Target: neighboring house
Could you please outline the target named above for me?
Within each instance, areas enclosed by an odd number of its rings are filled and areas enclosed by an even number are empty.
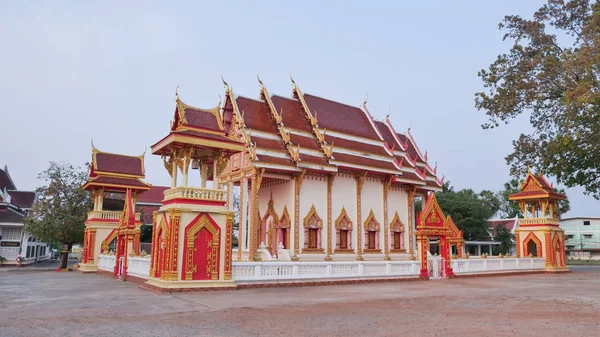
[[[465,252],[471,255],[478,256],[484,253],[497,255],[497,251],[501,244],[501,243],[495,240],[496,230],[502,225],[514,235],[515,231],[518,227],[518,218],[516,217],[512,219],[492,219],[488,220],[489,226],[488,231],[488,235],[478,239],[465,242]],[[513,238],[512,244],[509,250],[510,255],[516,255],[516,245]]]
[[[24,227],[23,220],[28,214],[36,200],[36,193],[32,191],[18,191],[8,171],[6,165],[4,170],[0,169],[0,256],[2,256],[7,260],[3,264],[16,264],[16,258],[20,252],[22,255],[24,264],[33,263],[44,260],[49,259],[51,255],[51,249],[47,244],[36,239],[35,237],[24,231]]]
[[[565,230],[565,247],[569,255],[594,255],[600,255],[600,217],[573,217],[569,218],[562,218],[560,221],[560,227]]]

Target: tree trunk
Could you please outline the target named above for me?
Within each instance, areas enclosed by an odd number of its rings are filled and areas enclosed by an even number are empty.
[[[68,257],[69,253],[72,248],[72,243],[63,243],[62,247],[61,248],[61,258],[60,269],[67,269],[68,265]]]

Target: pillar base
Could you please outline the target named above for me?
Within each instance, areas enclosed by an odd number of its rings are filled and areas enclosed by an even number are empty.
[[[197,289],[206,288],[236,288],[234,280],[214,280],[192,281],[170,280],[165,280],[153,277],[149,277],[145,284],[156,288],[177,290],[190,289],[199,288]]]
[[[546,272],[553,273],[567,273],[572,271],[567,267],[558,267],[546,266],[545,269]]]
[[[85,273],[95,273],[99,270],[98,269],[97,265],[92,263],[88,263],[84,264],[85,263],[80,263],[79,267],[79,271]]]
[[[296,255],[295,255],[291,257],[291,260],[295,262],[299,261],[299,257]]]

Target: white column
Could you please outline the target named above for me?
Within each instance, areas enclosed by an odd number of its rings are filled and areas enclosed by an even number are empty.
[[[481,252],[481,244],[479,244],[477,245],[478,249],[478,254],[480,257],[482,253]]]
[[[201,176],[201,188],[206,188],[206,184],[208,172],[208,167],[206,163],[202,163],[200,172]]]
[[[217,169],[218,165],[217,160],[213,160],[213,189],[220,189],[219,184],[219,180],[217,172]]]
[[[172,170],[172,177],[171,186],[172,188],[176,187],[177,183],[177,166],[176,161],[173,157]]]
[[[233,181],[229,180],[227,189],[228,193],[228,205],[227,209],[231,211],[233,211],[234,190],[234,188]]]

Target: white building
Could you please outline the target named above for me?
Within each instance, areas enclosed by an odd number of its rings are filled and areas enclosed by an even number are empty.
[[[578,252],[582,252],[586,255],[600,255],[600,217],[572,217],[570,218],[564,218],[560,220],[560,227],[565,230],[565,246],[570,255],[578,255]]]
[[[7,167],[5,166],[4,170],[0,169],[0,256],[5,258],[4,264],[17,264],[16,258],[20,252],[23,258],[22,263],[27,264],[49,259],[51,255],[50,247],[46,243],[38,241],[35,237],[24,231],[24,227],[23,220],[27,215],[36,200],[36,196],[35,192],[29,191],[18,191],[9,174]]]

